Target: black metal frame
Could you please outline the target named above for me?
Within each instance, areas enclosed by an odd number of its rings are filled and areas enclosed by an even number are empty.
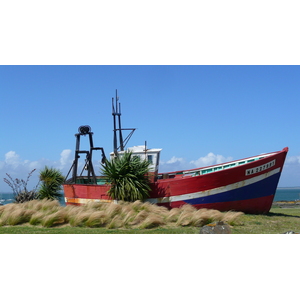
[[[93,135],[93,132],[89,131],[92,129],[90,127],[86,125],[87,126],[80,126],[78,131],[80,132],[76,134],[75,135],[76,139],[76,143],[75,156],[73,163],[66,177],[66,180],[73,169],[71,181],[67,183],[76,183],[77,178],[78,164],[78,160],[80,157],[79,153],[80,154],[86,154],[86,161],[84,166],[81,172],[80,176],[82,176],[83,170],[87,170],[88,183],[91,184],[97,184],[97,182],[92,161],[93,153],[94,150],[100,150],[102,153],[102,163],[105,163],[106,158],[103,147],[94,147],[92,135]],[[88,134],[89,138],[90,147],[89,151],[85,150],[80,150],[80,137]]]

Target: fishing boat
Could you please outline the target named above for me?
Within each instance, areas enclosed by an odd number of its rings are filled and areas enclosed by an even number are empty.
[[[121,112],[119,100],[116,91],[116,99],[112,98],[113,134],[114,151],[110,155],[111,160],[117,155],[122,155],[127,151],[131,151],[133,155],[137,156],[150,162],[150,171],[148,175],[151,180],[151,189],[148,201],[152,203],[170,208],[174,208],[189,204],[197,208],[215,209],[221,211],[239,211],[252,214],[267,214],[271,208],[286,156],[288,151],[287,147],[282,150],[206,167],[162,173],[158,173],[161,148],[147,149],[147,145],[125,148],[135,129],[131,128],[127,129],[121,127]],[[103,147],[94,147],[91,129],[89,126],[81,126],[76,136],[75,158],[63,186],[66,205],[83,205],[91,201],[102,202],[111,202],[116,200],[109,197],[107,193],[111,186],[103,176],[96,176],[92,160],[94,151],[101,151],[103,164],[106,158]],[[86,150],[80,150],[80,138],[89,135],[90,149]],[[81,154],[87,155],[80,174],[78,176],[78,161]],[[130,131],[125,140],[122,133],[125,129]]]

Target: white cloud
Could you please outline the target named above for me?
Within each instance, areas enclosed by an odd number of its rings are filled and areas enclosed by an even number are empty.
[[[32,161],[34,162],[27,161],[28,168],[32,170],[33,169],[40,169],[41,167],[41,162],[37,161]]]
[[[165,163],[169,164],[178,163],[179,162],[180,163],[184,162],[184,159],[182,158],[178,158],[174,156],[170,159],[170,160]]]
[[[189,162],[194,165],[196,168],[200,167],[204,167],[206,166],[219,164],[227,162],[233,160],[233,159],[234,158],[230,157],[225,158],[224,156],[217,154],[216,156],[214,153],[210,152],[205,157],[201,157],[194,161]]]
[[[60,155],[60,159],[53,161],[44,158],[34,161],[26,160],[22,160],[18,154],[14,151],[7,152],[4,156],[4,160],[0,161],[0,192],[10,192],[10,188],[4,183],[3,179],[7,177],[6,173],[8,173],[13,179],[17,178],[25,180],[30,172],[35,169],[37,170],[32,174],[27,188],[33,188],[37,184],[39,175],[39,171],[45,166],[57,168],[61,170],[63,174],[67,174],[72,163],[72,161],[70,158],[71,150],[65,148]]]
[[[182,170],[186,170],[196,168],[223,163],[233,160],[232,156],[227,158],[221,155],[216,155],[211,152],[205,156],[189,162],[186,162],[184,158],[179,158],[174,156],[169,160],[165,162],[162,161],[160,164],[160,172],[170,172]]]
[[[16,168],[20,163],[20,159],[18,153],[17,155],[15,151],[10,151],[5,154],[5,164],[12,166],[14,168]]]
[[[286,159],[286,163],[296,163],[300,164],[300,156],[293,156],[291,157],[287,157]]]
[[[62,151],[60,155],[61,156],[60,161],[61,167],[63,167],[67,164],[69,164],[71,160],[70,159],[70,155],[72,151],[70,149],[66,149]]]
[[[166,162],[161,161],[160,164],[160,171],[163,172],[171,172],[173,171],[186,169],[186,164],[187,164],[183,158],[178,158],[174,156],[171,159]]]

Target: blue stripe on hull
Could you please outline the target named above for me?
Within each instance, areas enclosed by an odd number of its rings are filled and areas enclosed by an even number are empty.
[[[265,179],[250,185],[229,191],[209,196],[196,198],[187,200],[183,200],[188,204],[195,205],[200,204],[204,204],[224,202],[244,200],[264,197],[267,196],[274,195],[276,190],[277,185],[280,177],[280,172]]]

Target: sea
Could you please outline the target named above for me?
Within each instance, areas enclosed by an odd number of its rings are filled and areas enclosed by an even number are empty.
[[[274,200],[274,202],[279,201],[293,201],[300,200],[300,187],[296,187],[290,188],[292,187],[282,188],[277,188]],[[4,205],[6,204],[13,203],[14,201],[14,195],[11,193],[0,193],[0,205]],[[63,195],[59,200],[59,202],[61,206],[66,206]]]
[[[4,205],[6,204],[13,203],[15,201],[14,198],[14,194],[12,193],[1,193],[0,191],[0,205]],[[58,199],[61,206],[66,206],[64,198],[64,196],[63,196]]]

